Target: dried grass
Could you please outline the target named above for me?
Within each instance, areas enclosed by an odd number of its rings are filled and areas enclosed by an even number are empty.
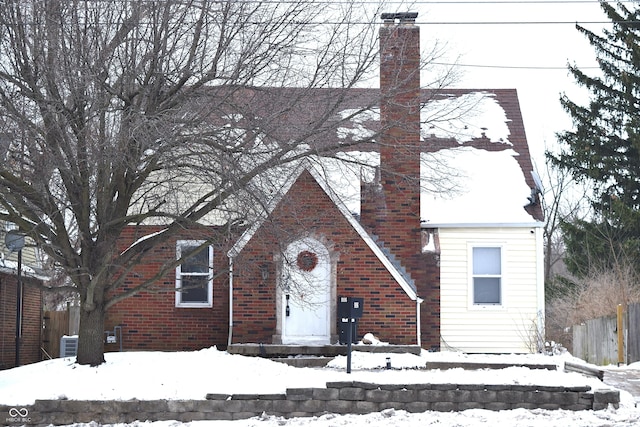
[[[621,304],[626,307],[627,305],[640,302],[640,275],[629,265],[619,265],[613,270],[597,272],[577,282],[576,286],[570,291],[547,302],[546,307],[546,340],[560,343],[569,349],[572,345],[572,326],[582,323],[587,320],[608,316],[616,315],[617,306]]]

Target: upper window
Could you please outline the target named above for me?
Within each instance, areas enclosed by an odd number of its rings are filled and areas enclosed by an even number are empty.
[[[474,247],[472,250],[472,257],[473,269],[472,273],[473,297],[473,304],[478,305],[502,305],[502,247]]]
[[[213,296],[213,248],[209,246],[202,248],[204,241],[192,240],[178,240],[176,248],[176,253],[177,259],[182,258],[182,263],[176,267],[176,307],[211,307]]]

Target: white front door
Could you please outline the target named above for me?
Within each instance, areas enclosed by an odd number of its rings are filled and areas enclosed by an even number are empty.
[[[283,344],[330,344],[330,328],[331,268],[328,250],[323,244],[313,238],[305,238],[292,243],[286,249],[283,260],[281,287],[282,340]]]

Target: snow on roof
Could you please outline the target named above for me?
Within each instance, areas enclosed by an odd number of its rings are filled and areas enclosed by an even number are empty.
[[[422,196],[421,217],[427,224],[471,224],[532,223],[543,216],[539,206],[524,208],[535,185],[531,176],[532,166],[516,91],[512,89],[448,89],[437,91],[425,90],[421,92]],[[357,146],[364,151],[345,151],[330,157],[313,157],[309,159],[314,165],[319,165],[325,180],[351,212],[360,214],[360,181],[371,182],[380,160],[374,143]],[[335,112],[336,127],[328,126],[319,138],[332,146],[375,138],[380,129],[380,112],[376,102],[380,101],[379,89],[351,89],[342,108]],[[257,189],[262,188],[267,199],[281,196],[287,176],[298,167],[298,162],[291,162],[255,178],[251,184]],[[300,129],[300,124],[312,121],[314,108],[304,103],[285,118],[284,125],[278,126],[274,138],[291,139],[289,133]],[[205,220],[212,223],[224,223],[237,209],[254,218],[257,213],[244,210],[248,204],[232,199],[218,213],[209,214]],[[271,94],[278,101],[276,89],[254,93],[256,116],[266,113],[269,102],[260,102],[262,95],[269,101]],[[224,116],[219,124],[226,127],[238,126],[237,117]],[[338,95],[331,91],[318,91],[319,103]],[[197,183],[189,182],[193,194],[199,194]],[[304,101],[312,105],[315,97],[311,96]]]
[[[472,141],[473,139],[487,137],[491,142],[502,143],[509,143],[510,132],[507,124],[508,120],[504,108],[499,104],[495,94],[481,91],[460,94],[443,94],[441,98],[431,100],[423,105],[421,109],[421,136],[423,140],[430,138],[441,138],[454,139],[460,144]]]
[[[421,109],[421,138],[424,143],[421,156],[421,219],[428,224],[482,224],[531,223],[536,220],[523,207],[529,203],[531,188],[523,169],[531,168],[528,148],[514,91],[502,90],[452,90],[434,94],[423,91],[423,103]],[[327,181],[331,183],[340,197],[354,213],[360,213],[360,178],[371,183],[374,168],[380,164],[379,155],[373,152],[347,152],[336,156],[350,162],[371,165],[354,172],[336,167],[334,158],[324,162],[329,173]],[[350,134],[367,135],[372,131],[363,127],[369,119],[376,119],[376,111],[364,120],[357,117],[352,119],[353,127]],[[342,117],[347,117],[351,110],[341,112]]]
[[[468,147],[459,147],[432,153],[422,153],[421,179],[424,184],[421,196],[421,218],[428,224],[464,224],[529,223],[534,219],[524,210],[530,191],[516,158],[517,154],[511,149],[499,151],[489,151]],[[446,183],[450,186],[441,192],[428,186],[443,172],[431,168],[435,164],[439,167],[446,165],[449,178]]]
[[[11,275],[18,275],[18,262],[10,260],[4,258],[0,258],[0,272]],[[33,268],[27,265],[23,264],[20,267],[20,273],[25,276],[35,278],[39,280],[46,281],[50,278],[41,272],[43,271],[37,271]]]
[[[524,208],[531,192],[517,159],[518,154],[512,149],[489,151],[472,147],[460,146],[421,154],[421,218],[427,225],[530,223],[535,221]],[[337,159],[322,159],[323,169],[327,181],[352,213],[360,214],[360,179],[371,180],[373,168],[379,164],[379,154],[374,152],[338,153],[337,157],[361,162],[372,167],[360,166],[360,169],[341,166]]]

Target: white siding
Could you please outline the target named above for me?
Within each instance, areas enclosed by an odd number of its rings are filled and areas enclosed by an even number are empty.
[[[524,227],[520,228],[439,228],[441,279],[441,320],[442,350],[452,350],[473,353],[519,353],[535,351],[536,335],[538,316],[543,309],[540,305],[542,288],[542,279],[539,264],[542,253],[537,236],[541,229]],[[502,295],[502,304],[498,306],[476,306],[472,302],[471,268],[471,246],[499,245],[503,248]]]

